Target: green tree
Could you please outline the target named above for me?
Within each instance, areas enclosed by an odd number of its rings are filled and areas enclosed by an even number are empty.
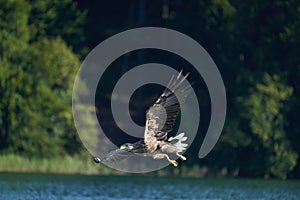
[[[14,151],[21,152],[30,155],[51,156],[65,153],[69,150],[74,151],[74,150],[62,148],[69,143],[75,142],[74,146],[79,147],[78,142],[73,124],[71,108],[71,95],[74,78],[79,66],[79,59],[67,46],[61,39],[52,40],[44,39],[32,44],[28,50],[27,64],[24,70],[27,74],[28,79],[24,81],[24,86],[30,88],[27,96],[25,96],[26,100],[26,104],[22,109],[25,121],[21,124],[25,129],[16,133],[12,142]]]
[[[265,177],[277,177],[285,179],[290,171],[296,166],[298,154],[291,149],[291,145],[286,136],[285,128],[286,126],[285,119],[288,106],[288,102],[293,92],[292,88],[280,82],[280,79],[278,75],[271,76],[267,74],[264,74],[262,83],[255,84],[254,88],[250,90],[250,93],[248,97],[241,99],[242,102],[245,107],[245,116],[249,121],[249,125],[253,134],[259,139],[260,145],[265,149],[263,149],[266,159],[267,165],[267,169],[265,173]]]
[[[55,39],[53,38],[60,37],[67,43],[69,47],[72,47],[73,51],[81,55],[86,54],[87,50],[84,45],[85,39],[84,33],[83,29],[86,15],[86,12],[79,10],[75,1],[71,0],[30,0],[31,9],[31,13],[29,17],[29,23],[31,30],[32,37],[31,38],[32,41],[36,41],[42,38]]]
[[[0,150],[7,152],[12,152],[29,156],[55,156],[67,153],[74,153],[79,152],[80,148],[79,141],[74,128],[71,111],[71,95],[74,78],[80,64],[78,58],[62,39],[53,37],[46,39],[45,37],[31,38],[36,36],[35,32],[31,32],[32,26],[28,24],[31,13],[31,6],[25,1],[20,1],[6,0],[0,10],[0,30],[1,46],[0,69],[1,73],[0,80]]]
[[[209,36],[207,39],[210,43],[207,48],[219,67],[226,85],[228,101],[228,111],[227,118],[223,133],[215,151],[220,156],[214,155],[217,161],[210,164],[217,165],[240,169],[240,175],[247,176],[261,176],[265,174],[269,176],[285,177],[285,175],[280,175],[280,170],[289,168],[284,160],[280,161],[279,157],[283,158],[283,155],[279,156],[280,152],[285,152],[292,169],[295,165],[295,149],[299,155],[300,150],[299,145],[299,123],[297,123],[299,106],[299,91],[299,56],[294,55],[299,47],[299,29],[295,28],[300,24],[299,12],[300,2],[295,0],[289,1],[266,1],[262,2],[254,1],[249,2],[236,0],[232,1],[211,1],[209,8],[207,2],[202,2],[206,19],[205,27],[209,28]],[[276,156],[264,149],[275,149],[275,147],[269,148],[262,146],[261,138],[254,134],[253,124],[250,124],[250,120],[243,118],[251,113],[262,111],[258,106],[245,106],[235,100],[242,95],[244,100],[249,98],[250,95],[255,96],[254,91],[261,94],[258,90],[250,89],[254,85],[261,84],[261,80],[266,72],[269,74],[275,74],[282,84],[287,88],[293,89],[294,93],[288,94],[287,101],[278,99],[278,104],[282,104],[278,114],[284,118],[280,120],[285,127],[280,131],[284,138],[277,149]],[[264,101],[269,102],[274,98],[272,95],[266,95],[263,102],[256,100],[264,106]],[[277,124],[269,123],[273,130],[277,128]],[[270,169],[270,164],[273,159],[273,170]],[[298,167],[294,168],[298,171],[298,177],[300,168],[298,163]],[[275,162],[272,156],[277,157]],[[285,110],[288,106],[291,109]]]
[[[17,113],[21,109],[21,105],[24,101],[22,94],[19,93],[22,84],[20,80],[24,75],[21,69],[25,66],[22,61],[25,57],[24,54],[28,46],[29,35],[30,35],[29,27],[27,26],[30,8],[30,5],[24,1],[13,0],[7,1],[1,1],[0,18],[0,93],[0,149],[9,145],[9,135],[15,133],[19,127],[19,118]]]

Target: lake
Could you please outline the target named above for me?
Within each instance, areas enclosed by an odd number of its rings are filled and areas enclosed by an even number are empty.
[[[106,199],[111,200],[118,199],[122,200],[137,199],[203,199],[207,200],[226,199],[258,199],[262,200],[277,199],[300,199],[300,181],[261,180],[253,179],[202,179],[166,177],[127,176],[111,176],[79,175],[36,174],[0,173],[0,200],[11,199],[58,199],[75,200]]]

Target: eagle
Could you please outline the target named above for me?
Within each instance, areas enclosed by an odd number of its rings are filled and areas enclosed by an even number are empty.
[[[172,130],[181,107],[179,106],[183,104],[192,88],[190,84],[186,81],[185,81],[189,74],[188,72],[184,77],[181,70],[177,76],[178,77],[172,76],[166,88],[155,102],[146,112],[146,122],[145,126],[144,137],[135,143],[126,143],[120,146],[120,148],[110,152],[103,158],[93,157],[94,161],[97,163],[110,163],[119,161],[133,155],[146,156],[150,156],[154,159],[166,159],[175,167],[179,166],[177,162],[169,157],[170,154],[176,154],[183,162],[187,159],[183,154],[188,145],[185,141],[187,140],[185,133],[181,133],[174,136],[167,136]]]

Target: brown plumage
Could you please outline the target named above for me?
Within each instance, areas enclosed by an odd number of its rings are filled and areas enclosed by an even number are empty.
[[[103,159],[95,158],[93,159],[97,162],[109,162],[118,157],[125,158],[133,154],[145,156],[151,156],[155,159],[161,159],[166,158],[169,162],[175,166],[177,166],[177,162],[170,159],[168,154],[174,153],[183,160],[187,160],[181,153],[187,148],[187,144],[183,142],[187,139],[182,132],[174,137],[168,138],[168,133],[172,131],[175,121],[180,110],[180,105],[183,104],[191,89],[191,87],[186,80],[189,73],[182,77],[182,70],[177,77],[172,77],[166,88],[161,95],[156,101],[153,106],[150,107],[146,113],[146,122],[144,134],[144,138],[142,140],[132,144],[128,143],[124,144],[118,150],[111,152]],[[173,140],[177,141],[174,144]]]

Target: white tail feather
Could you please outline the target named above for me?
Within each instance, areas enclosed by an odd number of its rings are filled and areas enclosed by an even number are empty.
[[[189,144],[183,143],[183,142],[187,140],[187,137],[183,135],[185,134],[183,133],[181,133],[179,134],[174,137],[171,137],[167,140],[171,142],[173,140],[178,140],[177,142],[173,144],[176,148],[178,152],[179,153],[184,151],[188,145]]]

